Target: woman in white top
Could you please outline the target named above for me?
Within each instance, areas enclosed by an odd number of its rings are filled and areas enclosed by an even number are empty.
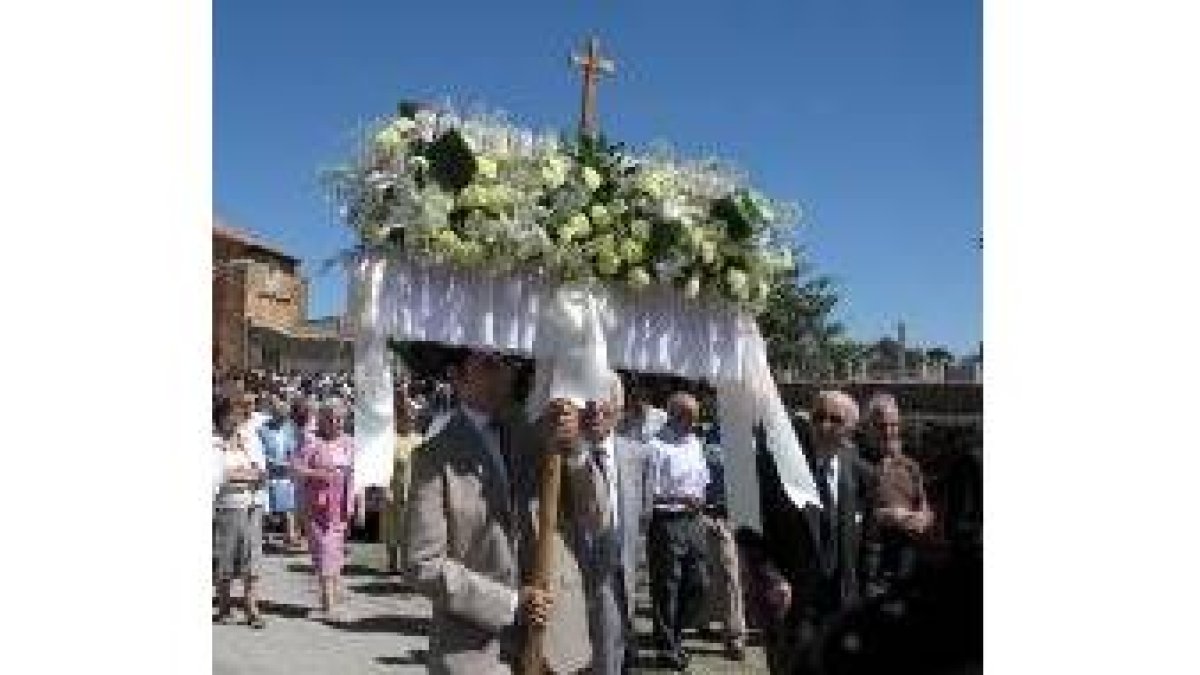
[[[214,445],[217,474],[214,499],[214,558],[218,600],[218,610],[214,620],[224,622],[230,615],[232,579],[242,578],[247,623],[256,628],[263,628],[265,624],[257,605],[255,582],[259,574],[262,542],[263,488],[265,477],[265,460],[257,434],[250,429],[248,423],[253,404],[253,397],[242,395],[229,402],[219,402],[217,413],[217,434]]]

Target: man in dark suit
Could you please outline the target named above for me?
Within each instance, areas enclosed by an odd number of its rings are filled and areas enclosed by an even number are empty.
[[[765,449],[760,448],[758,459],[762,504],[765,559],[755,576],[766,579],[765,602],[772,610],[766,629],[768,663],[772,673],[818,672],[814,647],[840,614],[859,602],[859,562],[862,516],[871,479],[864,472],[849,438],[858,418],[857,404],[842,391],[821,391],[817,396],[812,415],[810,442],[805,444],[805,453],[820,496],[820,505],[807,504],[800,510],[785,496],[773,462]]]

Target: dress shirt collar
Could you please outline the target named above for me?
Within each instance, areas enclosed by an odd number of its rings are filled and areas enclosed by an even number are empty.
[[[611,433],[599,442],[591,444],[592,451],[609,458],[614,457],[615,449],[615,435]]]
[[[665,443],[675,445],[694,445],[698,444],[698,437],[690,431],[681,433],[672,426],[668,425],[663,427],[658,434],[658,438]]]

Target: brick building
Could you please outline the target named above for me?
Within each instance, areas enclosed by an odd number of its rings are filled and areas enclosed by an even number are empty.
[[[338,317],[310,322],[307,318],[308,282],[301,274],[300,260],[250,234],[227,226],[218,219],[213,220],[213,362],[215,370],[254,369],[317,371],[347,370],[351,368],[351,340]]]

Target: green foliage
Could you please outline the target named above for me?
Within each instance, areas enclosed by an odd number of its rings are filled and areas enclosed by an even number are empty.
[[[474,155],[466,141],[457,129],[452,129],[445,132],[430,145],[426,155],[430,162],[430,174],[442,189],[448,192],[457,193],[469,185],[477,170],[477,163]]]

